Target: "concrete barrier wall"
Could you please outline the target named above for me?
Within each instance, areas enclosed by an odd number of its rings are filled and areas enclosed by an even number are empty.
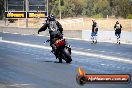
[[[115,42],[116,41],[115,32],[113,31],[98,31],[98,37],[97,35],[98,41],[110,41]],[[122,31],[121,36],[121,41],[128,42],[126,43],[132,42],[132,32],[130,32]],[[89,40],[90,42],[91,38],[91,30],[83,30],[82,33],[82,39],[87,40]]]
[[[27,28],[29,29],[24,28],[20,28],[10,27],[1,27],[0,30],[2,32],[16,33],[21,34],[37,34],[37,30],[39,29],[31,28]],[[45,32],[44,35],[47,35],[49,33]]]
[[[5,32],[12,33],[25,34],[37,35],[38,31],[38,29],[36,28],[23,28],[9,27],[0,27],[0,32]],[[81,38],[82,36],[82,31],[80,30],[64,30],[64,32],[63,32],[65,37],[76,38]],[[48,30],[47,30],[43,32],[40,32],[40,35],[49,36]]]
[[[91,41],[91,30],[64,30],[64,37],[75,38],[79,38],[85,40]],[[16,33],[21,34],[26,34],[37,35],[37,33],[38,29],[36,28],[19,28],[11,27],[13,28],[5,27],[0,27],[0,32]],[[116,42],[116,39],[114,31],[99,31],[98,34],[98,41],[103,42],[103,41],[107,41]],[[130,32],[122,31],[121,37],[121,41],[127,42],[128,43],[132,43],[132,32]],[[44,31],[46,32],[41,32],[40,35],[49,36],[48,30]]]

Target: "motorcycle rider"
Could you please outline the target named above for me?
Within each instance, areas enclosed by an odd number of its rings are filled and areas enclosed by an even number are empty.
[[[114,26],[115,34],[115,35],[117,38],[117,43],[120,44],[120,38],[122,27],[122,26],[119,22],[118,20]]]
[[[44,30],[49,29],[50,39],[50,46],[52,47],[52,51],[55,55],[57,59],[56,50],[56,46],[54,44],[56,40],[56,38],[62,39],[63,37],[63,29],[61,24],[57,21],[56,20],[54,15],[49,15],[47,18],[46,22],[38,31],[38,35],[39,33],[39,32],[46,31]],[[61,62],[60,60],[59,62]]]

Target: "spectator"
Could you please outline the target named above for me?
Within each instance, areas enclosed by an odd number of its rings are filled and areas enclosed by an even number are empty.
[[[120,38],[122,27],[122,25],[117,21],[115,25],[114,24],[115,35],[117,38],[117,44],[120,44]]]
[[[97,38],[98,28],[97,21],[96,23],[95,19],[92,20],[93,24],[92,27],[92,31],[91,35],[92,43],[96,43],[95,44],[97,43]]]

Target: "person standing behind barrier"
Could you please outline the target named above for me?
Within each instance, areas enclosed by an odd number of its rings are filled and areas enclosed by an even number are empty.
[[[120,44],[120,38],[122,27],[122,25],[117,21],[115,25],[114,24],[115,35],[117,38],[117,44]]]
[[[97,23],[94,18],[92,21],[93,22],[92,29],[91,37],[92,41],[92,45],[94,42],[96,44],[97,43],[97,39],[98,27]]]

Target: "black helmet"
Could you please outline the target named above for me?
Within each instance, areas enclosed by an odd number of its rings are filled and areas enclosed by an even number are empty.
[[[49,15],[48,18],[49,21],[55,21],[55,16],[53,15]]]
[[[119,21],[117,21],[116,24],[119,24]]]

